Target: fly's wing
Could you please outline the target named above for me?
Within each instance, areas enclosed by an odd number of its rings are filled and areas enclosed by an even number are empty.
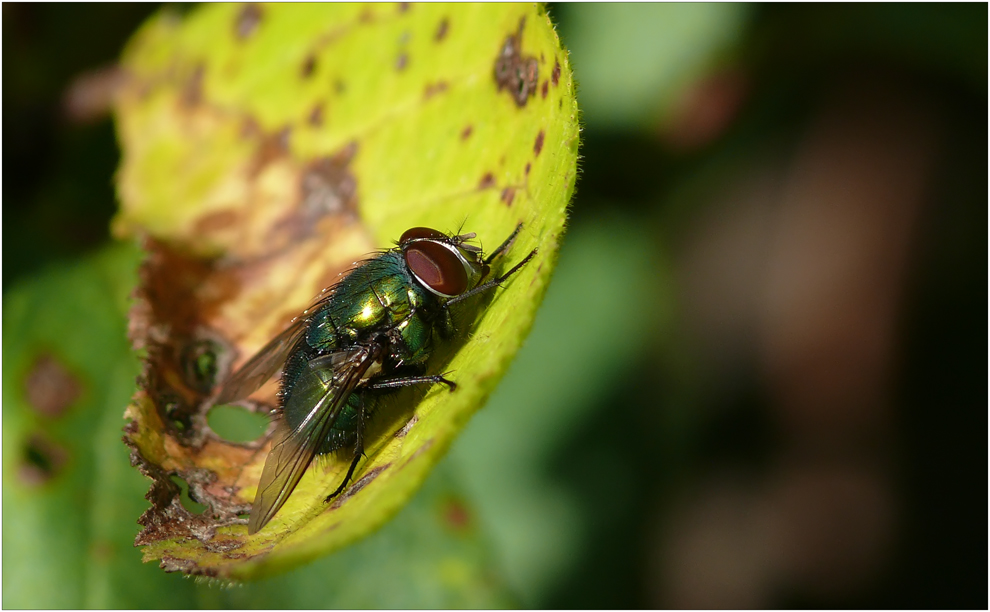
[[[299,482],[340,413],[348,398],[374,361],[369,348],[358,346],[313,360],[294,386],[283,411],[297,411],[307,416],[292,430],[282,427],[277,430],[276,439],[265,464],[251,512],[248,530],[249,534],[256,533],[277,513]]]
[[[306,332],[309,317],[299,317],[292,322],[289,327],[273,339],[238,370],[225,382],[215,401],[216,406],[247,397],[258,389],[280,369],[285,362],[289,354]]]
[[[214,401],[215,406],[247,397],[259,388],[281,368],[294,348],[304,335],[313,315],[332,297],[338,285],[336,284],[325,289],[300,316],[293,320],[287,328],[266,345],[225,382],[220,392]]]

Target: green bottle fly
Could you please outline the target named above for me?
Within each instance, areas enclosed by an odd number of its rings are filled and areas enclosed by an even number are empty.
[[[249,534],[261,530],[285,503],[315,456],[351,448],[354,457],[341,484],[326,497],[326,502],[341,493],[350,480],[363,453],[365,426],[372,415],[366,401],[367,395],[413,385],[442,383],[454,391],[456,384],[440,375],[422,375],[436,341],[450,340],[454,331],[449,308],[460,301],[500,285],[536,255],[535,249],[503,275],[485,282],[491,262],[507,250],[521,226],[486,258],[479,248],[468,243],[476,234],[448,235],[433,229],[419,227],[406,230],[395,247],[357,264],[339,283],[325,290],[320,299],[225,382],[214,403],[223,404],[248,396],[281,369],[278,415],[282,418],[271,451],[266,460],[248,524]]]

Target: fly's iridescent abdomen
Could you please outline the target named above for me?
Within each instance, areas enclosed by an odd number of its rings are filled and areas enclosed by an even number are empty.
[[[354,454],[342,483],[326,497],[327,501],[339,494],[349,482],[364,451],[364,432],[374,412],[373,396],[407,386],[445,384],[452,392],[457,385],[440,375],[427,375],[424,368],[437,342],[451,337],[452,327],[449,308],[467,298],[500,285],[534,256],[535,250],[501,276],[485,281],[491,262],[507,250],[521,226],[485,259],[480,248],[468,244],[475,234],[449,235],[422,226],[405,231],[397,246],[359,263],[310,308],[231,377],[217,395],[217,404],[248,396],[282,368],[278,410],[279,424],[261,478],[248,525],[249,533],[255,533],[272,519],[291,494],[315,456],[349,448]]]

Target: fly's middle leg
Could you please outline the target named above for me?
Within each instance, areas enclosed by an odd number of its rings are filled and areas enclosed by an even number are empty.
[[[432,384],[441,383],[447,385],[450,391],[454,391],[457,388],[457,384],[441,375],[427,375],[423,376],[411,376],[377,381],[369,384],[365,387],[366,389],[379,390],[394,389],[398,388],[423,384]]]

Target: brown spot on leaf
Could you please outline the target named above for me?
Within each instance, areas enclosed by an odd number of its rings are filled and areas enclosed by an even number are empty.
[[[130,435],[136,434],[139,429],[138,423],[134,420],[130,421],[122,428],[125,434]]]
[[[202,567],[193,560],[179,558],[172,555],[162,555],[159,567],[167,573],[180,572],[190,575],[197,575],[209,577],[216,577],[218,574],[217,569],[212,567]]]
[[[436,31],[434,38],[435,42],[441,42],[446,36],[448,32],[449,25],[449,21],[447,17],[444,17],[440,22]]]
[[[32,408],[42,415],[52,418],[59,417],[78,399],[82,391],[81,385],[76,378],[53,355],[45,353],[37,357],[28,374],[25,383],[25,389],[28,402]]]
[[[252,139],[261,137],[262,133],[263,133],[261,127],[254,118],[250,116],[246,116],[241,122],[240,137],[246,139]]]
[[[89,548],[88,554],[95,562],[103,564],[108,563],[115,557],[116,548],[113,542],[105,539],[94,539]]]
[[[395,64],[396,71],[400,71],[404,70],[408,63],[408,55],[404,52],[397,57]]]
[[[69,454],[67,450],[41,433],[33,433],[28,438],[24,446],[18,471],[18,476],[22,483],[31,486],[41,486],[56,476],[68,460]]]
[[[444,81],[439,81],[435,83],[427,84],[424,91],[424,98],[428,99],[432,97],[437,94],[447,90],[449,85]]]
[[[205,65],[201,62],[196,65],[192,72],[186,79],[182,88],[182,92],[180,98],[183,105],[190,107],[198,105],[202,100],[203,95],[202,88],[203,79],[205,71]]]
[[[471,135],[473,131],[472,125],[466,125],[462,131],[460,136],[462,140],[467,140]]]
[[[419,419],[418,415],[414,414],[403,426],[403,427],[396,432],[394,437],[398,439],[404,438],[408,434],[418,421]]]
[[[316,68],[317,62],[316,58],[313,54],[309,54],[304,60],[300,71],[302,78],[307,79],[311,77],[314,73]]]
[[[267,135],[262,138],[253,158],[249,170],[250,176],[255,177],[269,164],[288,153],[289,144],[289,140],[291,133],[291,128],[287,126],[278,131]]]
[[[544,100],[547,96],[548,94],[548,87],[549,89],[548,81],[545,80],[542,85],[541,90],[541,96]]]
[[[247,38],[255,31],[259,24],[263,15],[261,7],[258,4],[250,3],[242,6],[235,21],[235,35],[238,39],[243,40]]]
[[[525,167],[525,174],[528,176],[531,170],[531,163],[527,162],[527,163]]]
[[[511,206],[514,199],[515,193],[515,187],[510,187],[503,188],[500,198],[507,206]]]
[[[232,538],[226,538],[222,539],[218,537],[208,542],[204,543],[204,548],[207,552],[224,554],[229,553],[242,547],[244,543]]]
[[[555,63],[554,67],[552,71],[551,78],[554,86],[558,86],[561,72],[561,68],[559,60],[555,59]]]
[[[318,102],[314,105],[307,118],[307,123],[314,128],[318,128],[322,126],[323,122],[323,104]]]
[[[495,178],[491,172],[487,172],[481,179],[478,186],[479,189],[484,189],[492,187],[495,185]]]
[[[534,145],[534,152],[535,156],[538,156],[542,150],[545,138],[545,134],[542,129],[538,134],[535,140]]]
[[[446,501],[443,513],[444,522],[451,528],[456,531],[463,531],[470,527],[471,521],[471,516],[468,509],[462,500],[454,498]]]
[[[352,142],[332,156],[316,159],[307,166],[302,175],[300,184],[301,198],[302,221],[309,225],[316,219],[325,215],[346,214],[355,214],[357,209],[357,181],[348,166],[357,152],[357,142]]]
[[[411,6],[409,2],[402,2],[398,4],[398,9],[400,13],[404,13],[408,11],[409,10]]]
[[[499,92],[505,87],[520,108],[525,105],[529,97],[535,94],[538,81],[538,62],[534,56],[522,56],[521,41],[525,18],[521,18],[516,33],[508,36],[505,40],[495,62],[494,75]]]
[[[198,219],[194,227],[194,233],[199,234],[206,234],[232,227],[237,224],[240,217],[238,211],[231,209],[225,209],[208,213]]]

